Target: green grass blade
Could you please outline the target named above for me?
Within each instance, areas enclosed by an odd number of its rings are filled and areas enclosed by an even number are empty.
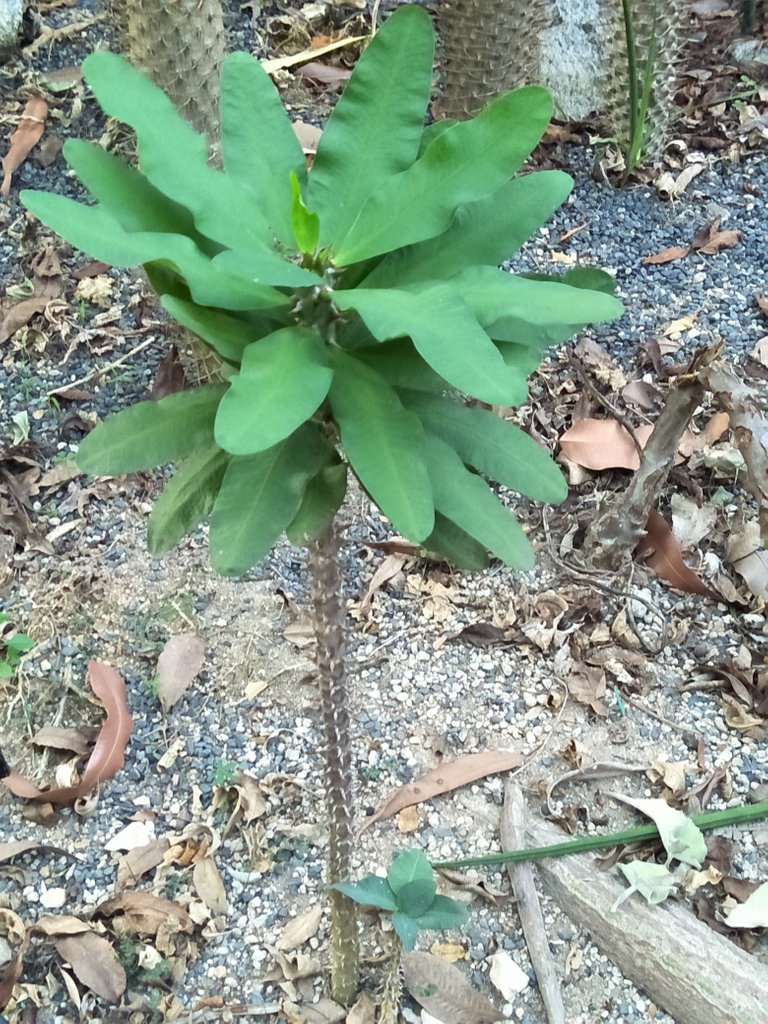
[[[333,354],[334,378],[329,397],[347,458],[362,484],[398,531],[411,540],[421,542],[433,531],[434,517],[431,488],[424,455],[424,437],[421,425],[416,415],[405,409],[395,391],[371,369],[351,356],[336,350]]]
[[[230,457],[214,445],[192,455],[180,465],[155,502],[147,524],[147,543],[149,551],[154,555],[162,554],[172,549],[185,536],[207,518],[218,494]]]
[[[450,285],[435,285],[415,293],[390,289],[361,289],[334,292],[334,303],[338,308],[356,310],[372,334],[381,341],[408,335],[421,355],[437,374],[454,387],[474,397],[491,404],[514,405],[526,400],[527,390],[526,382],[508,369],[498,351],[469,309]]]
[[[530,569],[533,565],[533,556],[530,542],[512,513],[501,504],[481,477],[469,471],[451,446],[439,438],[426,434],[426,445],[430,477],[434,493],[435,508],[507,564],[520,569]]]
[[[404,404],[416,412],[428,432],[447,442],[457,453],[465,464],[471,466],[483,475],[535,500],[553,503],[561,502],[567,497],[568,489],[561,471],[545,449],[519,428],[492,412],[478,408],[471,408],[451,399],[419,392],[402,391]]]
[[[417,157],[430,90],[434,52],[433,33],[428,15],[418,7],[403,7],[392,14],[364,51],[330,117],[320,140],[310,175],[306,203],[320,217],[321,245],[337,244],[347,233],[368,197],[377,193],[383,184],[413,164]]]
[[[329,367],[322,340],[313,329],[301,327],[286,327],[246,347],[243,355],[240,373],[230,379],[230,387],[222,399],[216,416],[215,431],[216,444],[234,455],[249,455],[272,447],[287,437],[315,413],[328,394],[333,374]]]
[[[489,103],[476,118],[457,124],[438,135],[412,167],[384,182],[367,200],[346,238],[337,248],[335,263],[342,266],[439,235],[446,230],[459,206],[480,199],[497,190],[512,177],[538,142],[551,117],[552,101],[546,90],[536,87],[527,87],[503,95]]]
[[[305,157],[272,80],[259,62],[248,53],[238,52],[227,56],[222,64],[220,102],[222,158],[227,174],[254,194],[261,205],[268,223],[282,244],[293,249],[294,243],[290,220],[290,173],[295,172],[301,181],[306,177]]]
[[[490,866],[511,862],[543,859],[570,855],[604,849],[610,849],[617,846],[660,838],[656,825],[645,825],[627,830],[601,835],[589,836],[543,847],[527,848],[475,858],[469,858],[431,863],[434,869],[459,869],[467,867]],[[768,801],[755,804],[691,816],[693,823],[704,831],[719,828],[723,828],[768,818]]]
[[[93,429],[81,442],[77,455],[77,464],[83,472],[101,475],[114,475],[148,469],[187,457],[202,447],[208,447],[212,442],[215,415],[226,385],[207,385],[174,394],[157,401],[146,401],[138,403],[109,417]]]
[[[238,574],[246,571],[265,557],[279,536],[294,519],[300,507],[307,482],[322,465],[324,447],[316,429],[305,424],[289,438],[270,449],[251,456],[233,458],[228,467],[212,512],[209,544],[211,561],[215,570],[223,574]]]

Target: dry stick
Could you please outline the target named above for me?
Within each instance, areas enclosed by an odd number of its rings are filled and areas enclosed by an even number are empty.
[[[536,888],[532,868],[529,863],[509,863],[507,866],[525,939],[544,1005],[549,1024],[565,1024],[565,1011],[560,989],[560,983],[550,950],[545,926]],[[524,798],[520,787],[509,782],[505,784],[504,802],[500,826],[502,851],[521,848],[525,843],[525,821],[527,816]]]
[[[585,553],[592,563],[602,567],[617,568],[628,559],[631,553],[645,533],[649,515],[656,502],[658,494],[672,468],[681,437],[703,397],[706,387],[699,372],[687,372],[680,377],[676,386],[671,390],[641,457],[640,466],[626,491],[615,506],[597,519],[589,529],[584,544]],[[719,348],[715,346],[698,354],[691,367],[691,371],[707,365],[719,354]]]
[[[95,367],[85,375],[77,380],[71,381],[52,389],[47,392],[47,397],[53,396],[62,392],[65,392],[73,388],[86,383],[96,377],[120,366],[132,357],[147,348],[152,344],[157,341],[157,337],[153,335],[137,345],[116,360],[101,367]]]
[[[590,932],[593,940],[630,980],[680,1024],[701,1024],[710,1020],[719,1024],[759,1024],[766,1021],[765,995],[768,990],[768,967],[695,918],[690,910],[674,902],[649,907],[637,894],[618,912],[611,908],[625,889],[614,876],[596,870],[590,856],[581,855],[539,862],[539,872],[548,891],[574,923]],[[560,833],[552,827],[528,822],[527,839],[536,845],[560,840]]]

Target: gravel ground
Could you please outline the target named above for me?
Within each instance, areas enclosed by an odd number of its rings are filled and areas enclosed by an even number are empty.
[[[100,790],[97,807],[87,817],[65,810],[47,831],[21,818],[18,803],[0,795],[0,840],[36,838],[78,854],[76,863],[44,853],[0,877],[0,900],[29,921],[48,910],[85,914],[115,889],[115,857],[104,844],[140,810],[151,809],[158,837],[195,822],[224,823],[210,808],[218,781],[240,768],[260,779],[268,810],[250,831],[234,831],[216,854],[229,897],[229,913],[213,920],[176,994],[188,1008],[217,996],[256,1007],[274,1004],[281,992],[266,976],[273,946],[285,923],[321,900],[323,813],[317,705],[311,679],[311,648],[298,648],[281,635],[307,601],[303,560],[285,544],[243,582],[217,579],[206,565],[204,529],[164,560],[154,561],[144,551],[144,521],[157,480],[146,474],[98,486],[83,499],[85,482],[74,480],[37,502],[37,519],[46,531],[79,519],[76,527],[55,541],[55,558],[32,552],[17,554],[0,592],[5,606],[37,641],[14,686],[4,691],[3,746],[8,756],[33,771],[44,767],[27,738],[44,723],[74,725],[95,719],[84,693],[86,661],[93,656],[111,661],[126,678],[134,727],[124,771]],[[558,705],[557,645],[542,651],[530,641],[483,649],[451,638],[467,625],[515,614],[520,625],[537,621],[536,598],[555,590],[569,605],[566,621],[580,627],[589,595],[547,558],[537,509],[521,507],[541,554],[536,572],[520,575],[495,566],[482,577],[465,577],[414,561],[361,612],[360,599],[382,556],[366,545],[388,537],[387,527],[355,496],[345,508],[344,586],[350,612],[355,758],[360,816],[370,813],[391,791],[434,765],[437,748],[448,758],[491,747],[519,750],[529,761],[520,778],[534,807],[549,782],[568,770],[567,749],[575,742],[587,759],[686,762],[689,785],[700,780],[696,746],[702,740],[706,770],[727,766],[729,787],[711,807],[753,799],[768,776],[767,746],[728,728],[719,701],[709,694],[679,692],[694,667],[766,642],[764,616],[737,622],[723,606],[673,594],[640,572],[634,584],[674,628],[677,639],[642,667],[629,667],[645,711],[621,706],[608,692],[609,717],[597,719],[581,704]],[[661,203],[649,187],[613,190],[590,179],[590,154],[571,146],[561,154],[577,178],[573,197],[516,261],[518,267],[549,269],[560,252],[614,271],[628,312],[620,321],[593,333],[627,370],[636,363],[638,345],[676,319],[696,313],[696,325],[681,337],[682,352],[720,335],[733,362],[739,365],[765,331],[754,293],[766,290],[768,167],[758,157],[736,168],[713,162],[675,203]],[[141,283],[112,271],[118,319],[108,328],[93,325],[98,309],[86,309],[81,324],[72,308],[44,333],[44,342],[6,348],[0,372],[4,422],[26,409],[33,439],[46,461],[75,450],[82,430],[74,416],[102,415],[146,394],[168,345],[168,328],[145,309]],[[423,806],[413,833],[403,834],[391,820],[364,832],[355,855],[360,872],[388,864],[392,851],[418,844],[433,861],[496,851],[502,782],[494,777]],[[661,1022],[672,1024],[546,896],[544,914],[572,1024]],[[489,960],[495,949],[506,948],[532,980],[509,1010],[509,1020],[538,1024],[545,1018],[513,905],[474,898],[468,927],[460,934],[435,938],[462,944],[466,974],[490,997]],[[191,627],[206,639],[206,670],[175,708],[164,717],[150,684],[158,651],[168,636]],[[74,190],[60,160],[43,170],[28,162],[18,173],[5,215],[9,231],[0,238],[0,279],[21,282],[41,236],[30,236],[15,198],[21,186]],[[580,809],[590,831],[631,821],[606,795],[610,789],[655,796],[658,790],[634,777],[560,791],[557,813]],[[642,266],[642,259],[671,245],[687,244],[696,229],[716,218],[744,233],[740,246],[714,256],[693,255],[667,266]],[[768,828],[736,832],[732,874],[751,879],[768,878]],[[112,362],[149,337],[152,343],[105,377],[84,384],[93,397],[74,403],[50,401],[48,391],[87,376],[97,363]],[[58,979],[38,1020],[51,1024],[78,1019]],[[82,57],[94,34],[35,58],[42,67],[67,66]],[[96,138],[104,128],[90,103],[72,133]],[[49,963],[40,954],[29,958],[25,981],[43,983]],[[597,619],[611,625],[624,601],[618,597],[603,600]],[[158,992],[146,991],[136,1020],[151,1020]],[[304,951],[323,954],[326,921]],[[232,20],[233,37],[248,43],[245,17]],[[509,891],[503,874],[488,872],[492,889]],[[98,1003],[88,1019],[115,1019]],[[565,372],[553,362],[550,378],[562,384]],[[63,253],[65,267],[82,263],[82,256]],[[418,1020],[415,1004],[406,1004],[404,1020]],[[559,237],[583,224],[584,228],[562,244]],[[179,880],[182,895],[191,890],[186,875]],[[573,498],[558,526],[578,505]]]

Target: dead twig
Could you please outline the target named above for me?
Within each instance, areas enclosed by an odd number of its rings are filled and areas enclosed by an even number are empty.
[[[516,905],[522,928],[549,1024],[565,1024],[566,1020],[559,979],[551,952],[534,878],[532,864],[525,862],[508,864],[507,869],[516,899]],[[506,852],[523,847],[525,843],[525,823],[527,816],[524,797],[520,787],[507,781],[505,787],[500,829],[502,850]]]

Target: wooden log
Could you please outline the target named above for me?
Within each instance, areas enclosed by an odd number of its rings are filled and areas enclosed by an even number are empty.
[[[672,901],[649,907],[637,893],[614,912],[611,908],[625,887],[616,876],[597,870],[590,854],[539,861],[538,866],[544,886],[572,921],[588,931],[593,940],[633,983],[680,1024],[768,1024],[768,966],[698,920],[688,908]],[[543,823],[530,823],[525,832],[531,847],[562,841],[562,833]]]

